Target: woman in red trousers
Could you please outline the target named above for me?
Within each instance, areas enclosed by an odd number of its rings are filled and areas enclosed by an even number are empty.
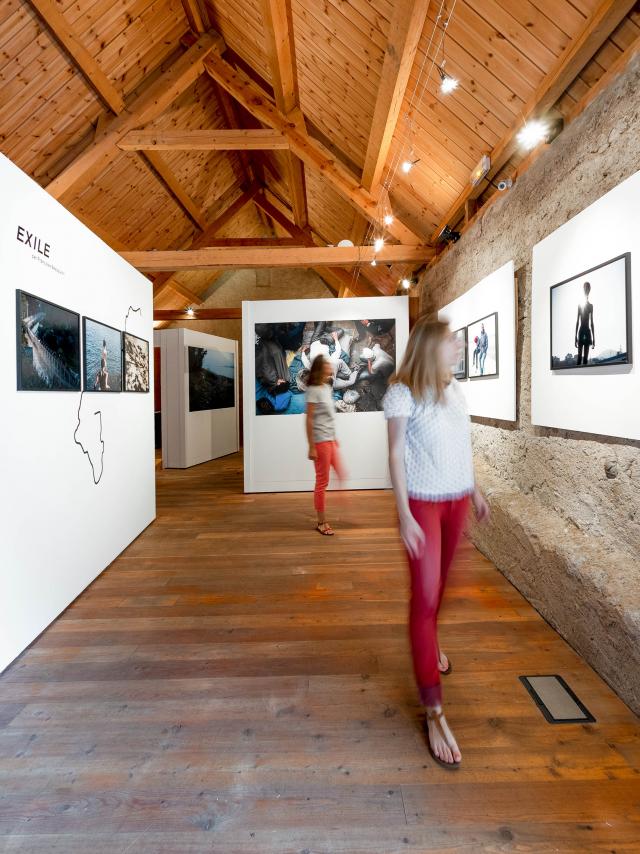
[[[325,512],[326,494],[331,468],[335,470],[340,480],[344,479],[335,432],[335,406],[332,393],[333,365],[322,355],[318,355],[311,364],[306,395],[306,429],[309,446],[309,459],[314,460],[316,475],[314,498],[314,506],[317,513],[317,531],[326,536],[333,536],[334,532],[326,520]]]
[[[414,667],[421,701],[426,709],[430,753],[439,765],[456,769],[461,763],[461,753],[443,714],[440,674],[450,672],[451,666],[438,644],[437,618],[449,570],[465,524],[470,502],[479,521],[488,517],[489,508],[480,490],[475,486],[469,420],[463,394],[450,369],[458,360],[458,345],[447,324],[421,318],[412,330],[402,365],[392,380],[384,401],[385,416],[388,421],[390,468],[397,504],[401,536],[407,551],[411,577],[410,633]]]

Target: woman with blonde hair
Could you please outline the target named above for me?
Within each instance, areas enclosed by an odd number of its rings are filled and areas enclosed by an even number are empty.
[[[469,418],[462,392],[452,373],[452,367],[458,360],[460,345],[446,323],[419,318],[412,330],[402,364],[390,383],[384,402],[385,417],[388,421],[390,470],[397,504],[401,536],[407,552],[411,577],[410,631],[414,668],[421,701],[426,710],[430,754],[439,765],[450,769],[460,767],[461,753],[443,714],[440,675],[451,671],[451,666],[438,644],[437,619],[449,570],[462,534],[471,502],[479,522],[488,517],[488,504],[474,481]]]

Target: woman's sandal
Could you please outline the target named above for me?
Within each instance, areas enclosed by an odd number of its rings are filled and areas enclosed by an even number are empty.
[[[450,660],[447,656],[448,664],[448,665],[446,670],[441,670],[439,664],[440,666],[440,661],[439,659],[438,668],[439,672],[441,676],[443,676],[448,675],[452,673],[452,665]]]
[[[316,526],[317,531],[324,536],[334,536],[335,532],[332,529],[327,523],[323,523]]]
[[[455,770],[459,768],[461,764],[460,760],[449,763],[439,758],[435,753],[431,745],[429,737],[428,724],[427,726],[427,743],[429,752],[434,761],[440,766],[449,770]],[[453,755],[453,751],[449,743],[441,723],[440,722],[441,718],[444,716],[442,711],[438,712],[433,711],[426,713],[427,721],[435,721],[445,741],[449,746],[449,748]]]

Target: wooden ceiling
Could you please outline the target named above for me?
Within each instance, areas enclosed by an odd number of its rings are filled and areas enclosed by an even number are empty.
[[[569,122],[640,47],[640,3],[626,0],[368,0],[9,0],[0,3],[0,149],[118,251],[210,249],[167,259],[237,257],[238,238],[251,238],[259,248],[246,247],[247,264],[263,262],[269,247],[307,267],[323,256],[314,248],[351,237],[357,245],[372,243],[373,227],[388,192],[395,219],[385,238],[396,246],[390,266],[350,263],[361,256],[341,257],[344,267],[317,267],[335,293],[394,293],[399,276],[433,259],[437,235],[445,224],[461,229],[492,196],[501,177],[516,177],[530,163],[513,138],[525,119],[551,113]],[[196,304],[219,272],[193,272],[153,273],[157,308],[171,309]],[[199,150],[195,131],[221,131],[245,128],[245,135],[218,135],[221,150]],[[490,179],[473,189],[468,177],[484,153],[492,156]],[[442,63],[460,86],[446,97],[440,91],[436,64]],[[417,164],[406,176],[396,166],[411,148]]]

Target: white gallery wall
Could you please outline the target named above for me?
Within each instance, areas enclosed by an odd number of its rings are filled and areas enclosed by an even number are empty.
[[[161,349],[162,441],[163,466],[167,468],[184,468],[239,451],[239,414],[238,345],[236,341],[188,329],[179,328],[155,332],[155,340]],[[226,408],[190,412],[189,397],[189,372],[188,347],[197,347],[233,355],[235,367],[235,406]]]
[[[7,159],[0,155],[2,214],[0,222],[0,413],[0,529],[0,672],[86,587],[155,518],[155,491],[152,387],[150,393],[106,393],[43,391],[17,391],[16,289],[21,289],[63,307],[152,342],[152,292],[150,283]]]
[[[638,212],[640,208],[640,173],[639,171],[577,215],[535,246],[533,250],[532,313],[532,423],[536,425],[640,440],[640,372],[636,364],[578,368],[552,371],[550,364],[551,323],[550,290],[552,286],[625,253],[631,253],[631,294],[632,350],[634,363],[640,358],[640,286],[638,278],[640,255],[640,231],[638,227]],[[620,313],[606,296],[606,287],[592,291],[596,344],[610,324],[613,312]],[[572,338],[578,306],[572,316]]]
[[[408,297],[373,297],[364,298],[260,301],[243,303],[243,403],[245,492],[308,491],[314,487],[314,465],[308,458],[308,447],[305,429],[305,415],[256,415],[255,392],[255,323],[267,323],[312,321],[338,321],[368,319],[396,319],[396,358],[398,365],[404,354],[409,334]],[[349,489],[376,489],[390,487],[386,423],[383,412],[336,413],[337,436],[348,473],[345,487]]]
[[[516,291],[514,263],[510,261],[480,281],[464,294],[439,310],[438,318],[449,322],[452,330],[465,327],[495,312],[498,314],[498,376],[482,377],[460,380],[470,415],[509,421],[516,421]],[[467,369],[471,358],[471,348],[467,343]]]

